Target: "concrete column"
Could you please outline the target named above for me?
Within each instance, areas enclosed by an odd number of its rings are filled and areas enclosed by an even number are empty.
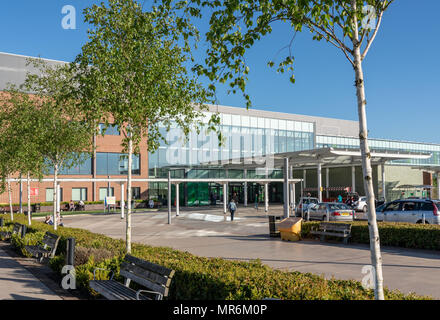
[[[284,213],[284,218],[288,218],[289,216],[289,181],[288,183],[289,175],[289,160],[286,156],[286,158],[284,158],[284,178],[283,189],[284,203],[283,207]]]
[[[305,194],[306,184],[306,171],[307,170],[303,169],[303,192],[302,196],[306,195]]]
[[[180,204],[179,200],[180,202],[179,195],[179,183],[176,183],[175,188],[176,186],[176,216],[179,216],[179,210],[180,212],[179,208]]]
[[[439,199],[440,201],[440,172],[438,172],[436,173],[437,181],[437,199]]]
[[[171,224],[171,172],[169,169],[168,174],[168,224]]]
[[[329,196],[329,168],[326,168],[326,197],[328,200]]]
[[[265,208],[265,212],[268,212],[269,204],[269,196],[268,187],[268,183],[267,181],[264,185],[264,194]],[[268,179],[268,168],[266,163],[265,172],[265,179]]]
[[[355,192],[356,192],[356,188],[355,173],[355,168],[354,164],[351,168],[352,182],[352,190],[350,191]]]
[[[317,168],[317,178],[318,194],[318,198],[319,202],[322,202],[322,167],[321,163],[318,163]]]
[[[293,212],[294,204],[294,193],[293,189],[294,185],[293,183],[289,183],[289,199],[290,211],[291,209],[293,216],[294,214],[294,210]],[[289,178],[292,179],[293,179],[293,168],[294,167],[290,166],[289,173]]]
[[[383,162],[381,165],[381,172],[382,188],[382,196],[385,202],[386,202],[386,188],[385,171],[385,166]]]
[[[223,183],[223,204],[224,214],[228,213],[227,212],[227,184],[225,183]]]
[[[269,204],[269,196],[268,189],[268,185],[267,181],[264,185],[264,189],[265,195],[264,197],[265,201],[265,212],[268,212]]]
[[[292,196],[292,205],[293,203],[292,210],[294,214],[296,207],[296,189],[295,191],[296,184],[294,183],[292,183],[292,191],[293,189]]]
[[[124,201],[125,195],[125,187],[124,183],[121,183],[121,198],[120,202],[121,208],[121,219],[124,219],[125,209],[125,199]]]
[[[244,183],[244,207],[247,207],[248,205],[248,196],[247,187],[248,185],[246,180]],[[247,169],[244,169],[244,179],[247,179]]]

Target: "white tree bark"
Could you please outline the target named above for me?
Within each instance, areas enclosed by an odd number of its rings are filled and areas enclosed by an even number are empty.
[[[133,142],[131,137],[129,138],[128,153],[128,171],[127,192],[128,190],[127,199],[127,204],[126,225],[126,251],[127,253],[131,253],[131,206],[132,194],[131,190],[132,182],[132,171],[131,173],[132,164]]]
[[[361,53],[359,41],[358,22],[355,15],[354,20],[353,51],[357,100],[358,105],[360,150],[361,150],[364,187],[366,193],[368,208],[368,221],[370,241],[371,262],[375,269],[375,299],[384,300],[383,286],[382,263],[379,234],[377,225],[372,174],[370,150],[368,144],[368,136],[366,110],[366,101],[364,81]],[[356,12],[356,0],[352,0],[352,6],[353,12]]]
[[[31,205],[30,188],[30,175],[28,171],[27,176],[27,204],[28,220],[28,224],[30,227],[31,223]]]
[[[57,180],[58,170],[58,166],[59,165],[55,164],[54,168],[54,172],[53,191],[53,222],[54,230],[57,230],[57,217],[58,199]]]
[[[7,179],[8,179],[7,182],[8,193],[9,199],[10,213],[11,217],[11,221],[13,221],[14,217],[13,212],[12,199],[12,195],[11,184],[9,180],[10,176],[8,176]]]

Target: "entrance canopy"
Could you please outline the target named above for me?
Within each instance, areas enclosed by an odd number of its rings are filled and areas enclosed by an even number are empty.
[[[358,166],[362,164],[362,158],[361,151],[357,149],[333,148],[323,148],[300,151],[293,152],[279,153],[271,155],[248,158],[234,159],[223,165],[226,168],[250,168],[263,167],[267,163],[272,162],[274,168],[284,167],[284,159],[288,158],[289,165],[295,168],[315,168],[319,164],[324,167]],[[382,164],[392,160],[417,159],[428,159],[433,155],[430,153],[404,152],[387,150],[385,151],[374,151],[370,152],[372,164]],[[266,162],[264,163],[265,158]]]

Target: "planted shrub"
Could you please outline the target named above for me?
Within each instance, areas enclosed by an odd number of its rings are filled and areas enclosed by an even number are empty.
[[[374,291],[364,289],[358,281],[327,279],[310,273],[290,272],[275,270],[263,264],[259,261],[246,262],[232,261],[219,258],[206,258],[165,247],[156,247],[135,243],[132,246],[132,255],[175,270],[176,272],[171,285],[168,299],[203,300],[209,299],[222,300],[234,300],[261,299],[269,297],[283,299],[337,299],[374,299]],[[119,272],[119,267],[125,255],[125,245],[124,241],[80,229],[60,227],[55,233],[61,236],[58,254],[50,263],[51,268],[59,273],[65,262],[64,258],[67,238],[72,237],[76,239],[77,248],[82,247],[79,251],[82,257],[75,268],[77,288],[89,294],[92,299],[96,294],[89,286],[89,282],[93,277],[93,269],[98,268],[111,269],[115,275],[114,279],[122,281]],[[33,241],[39,239],[47,230],[54,232],[51,226],[35,221],[28,229],[28,237]],[[400,292],[384,289],[386,299],[418,299],[427,298],[411,294],[406,295]],[[96,279],[108,279],[111,271],[103,270],[97,270]],[[15,221],[24,222],[26,218],[22,215],[17,215]],[[306,236],[311,225],[305,223],[303,230]],[[17,240],[13,242],[19,247],[23,246],[22,242]],[[365,230],[360,228],[357,232],[362,236]]]

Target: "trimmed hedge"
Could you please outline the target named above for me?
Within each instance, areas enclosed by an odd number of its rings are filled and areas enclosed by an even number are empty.
[[[440,225],[428,225],[392,222],[378,222],[378,226],[380,239],[380,244],[384,246],[392,246],[417,249],[440,250]],[[369,238],[368,221],[352,221],[351,238],[352,242],[369,244]],[[320,222],[304,222],[302,226],[302,238],[310,238],[315,237],[309,233],[312,226],[318,226]]]
[[[358,281],[338,280],[333,279],[327,280],[322,277],[308,273],[290,272],[275,270],[263,264],[259,261],[247,262],[232,261],[219,258],[206,258],[164,247],[154,247],[133,242],[132,249],[132,255],[177,270],[171,285],[169,299],[200,300],[213,299],[219,300],[236,299],[262,299],[267,297],[285,299],[311,299],[315,300],[332,299],[361,300],[374,298],[373,290],[365,290]],[[75,237],[77,246],[88,248],[104,248],[114,254],[113,259],[105,259],[98,263],[94,261],[93,255],[89,256],[88,262],[76,267],[76,282],[79,289],[87,291],[92,298],[95,293],[88,287],[89,280],[93,278],[93,269],[97,267],[102,268],[108,268],[114,271],[117,279],[119,279],[119,266],[124,256],[125,246],[124,241],[76,228],[59,227],[55,233],[61,236],[56,256],[49,264],[59,274],[65,262],[66,238]],[[25,241],[37,242],[46,231],[54,232],[53,227],[33,220],[32,225],[28,227],[28,233],[23,241],[17,235],[12,241],[18,250],[22,251]],[[400,292],[385,289],[385,299],[428,299],[423,297],[412,294],[405,295]],[[108,279],[109,272],[100,270],[97,274],[97,279]],[[16,215],[13,222],[27,223],[24,215]]]

